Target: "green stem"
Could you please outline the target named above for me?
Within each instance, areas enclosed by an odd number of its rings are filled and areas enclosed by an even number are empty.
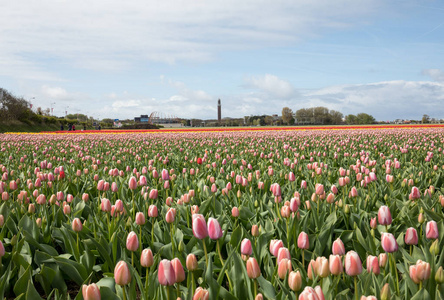
[[[125,286],[120,286],[122,287],[123,295],[123,299],[126,300],[127,300],[126,291],[125,290]]]
[[[287,218],[286,221],[287,237],[287,244],[289,251],[290,249],[290,237],[289,222],[289,218]]]
[[[170,300],[170,286],[166,286],[167,294],[167,300]]]
[[[254,285],[254,297],[256,297],[257,293],[257,283],[256,279],[253,279]]]
[[[132,265],[134,268],[134,253],[135,252],[131,251],[131,259]]]
[[[354,283],[355,291],[354,291],[356,298],[356,300],[359,300],[359,296],[357,288],[357,276],[354,276]]]
[[[79,234],[77,231],[77,248],[80,253],[79,242]]]
[[[192,278],[191,276],[191,283],[192,289],[191,293],[194,294],[196,288],[195,283],[194,277],[194,273],[192,270],[191,274]]]
[[[145,292],[148,297],[148,291],[149,275],[149,268],[147,268],[146,271],[146,277],[145,288]]]
[[[153,236],[154,230],[154,218],[151,218],[152,220],[151,236],[151,238],[152,245],[151,245],[153,248],[154,240],[154,234]]]
[[[302,249],[302,262],[303,268],[305,271],[305,264],[304,253],[304,249]]]
[[[207,250],[206,246],[205,241],[206,240],[202,239],[203,246],[205,255],[206,266],[208,266],[208,259]]]
[[[180,283],[176,283],[177,287],[176,285],[177,293],[177,298],[180,298],[181,293],[180,292]]]
[[[175,250],[173,236],[173,223],[170,224],[171,228],[170,233],[171,236],[172,250],[173,257],[175,257]]]

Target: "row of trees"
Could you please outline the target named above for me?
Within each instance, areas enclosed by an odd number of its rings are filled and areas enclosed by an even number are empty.
[[[300,124],[312,124],[333,125],[337,125],[345,123],[348,124],[372,124],[376,122],[375,118],[368,114],[364,113],[360,113],[356,115],[349,114],[345,118],[341,112],[333,110],[329,110],[328,108],[320,106],[321,107],[306,108],[302,108],[298,110],[294,113],[289,107],[284,107],[282,110],[282,122],[287,125]]]

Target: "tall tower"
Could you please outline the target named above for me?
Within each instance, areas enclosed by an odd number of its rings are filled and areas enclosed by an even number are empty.
[[[221,121],[221,101],[219,98],[218,103],[218,122],[220,125]]]

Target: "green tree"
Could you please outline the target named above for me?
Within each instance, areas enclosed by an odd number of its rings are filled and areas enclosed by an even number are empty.
[[[424,114],[422,118],[422,122],[423,124],[430,123],[430,119],[429,115],[425,114]]]
[[[376,121],[374,117],[368,114],[364,113],[360,113],[356,115],[358,123],[359,124],[372,124],[376,123]]]
[[[352,114],[350,114],[346,116],[345,119],[346,124],[351,125],[358,124],[358,120],[356,116]]]
[[[293,115],[293,111],[288,107],[284,107],[282,110],[282,120],[285,124],[290,125],[292,118],[294,123]]]

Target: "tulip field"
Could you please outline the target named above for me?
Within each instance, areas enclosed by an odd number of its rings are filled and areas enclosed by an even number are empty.
[[[328,127],[293,130],[242,130],[98,132],[83,132],[0,135],[0,195],[0,299],[227,299],[315,299],[442,299],[444,295],[444,188],[444,126],[426,127],[376,127]]]

